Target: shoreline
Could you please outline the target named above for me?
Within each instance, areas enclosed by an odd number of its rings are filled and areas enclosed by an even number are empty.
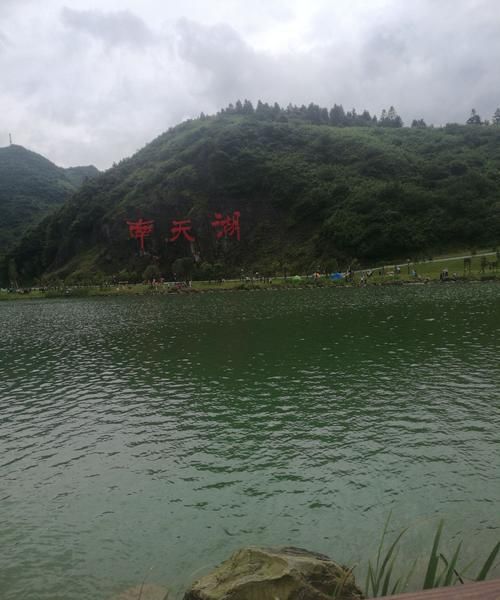
[[[493,283],[500,283],[500,275],[461,277],[442,281],[436,278],[429,278],[414,280],[405,278],[368,281],[362,283],[358,281],[350,282],[335,282],[325,279],[319,280],[285,281],[278,279],[270,282],[242,282],[238,280],[224,281],[220,283],[209,283],[193,281],[191,285],[151,284],[130,284],[99,286],[69,286],[44,289],[23,288],[13,291],[0,290],[0,302],[4,301],[73,298],[94,298],[98,297],[186,295],[223,292],[243,292],[318,289],[356,289],[385,287],[440,286]]]

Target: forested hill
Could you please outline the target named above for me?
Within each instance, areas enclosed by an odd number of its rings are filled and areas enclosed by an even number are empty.
[[[282,111],[275,116],[228,112],[183,123],[163,134],[133,156],[83,186],[70,202],[31,233],[13,255],[19,273],[27,282],[50,272],[62,278],[72,275],[74,281],[91,279],[93,274],[112,274],[138,280],[149,265],[166,277],[171,277],[173,263],[194,263],[194,276],[208,276],[215,267],[226,276],[246,271],[272,272],[287,265],[295,269],[333,268],[336,260],[341,268],[355,259],[364,264],[381,259],[414,257],[441,250],[492,245],[500,243],[500,128],[495,126],[452,125],[441,128],[381,126],[369,122],[343,127],[307,122],[299,116],[287,118]],[[130,238],[126,221],[154,220],[152,235],[145,238],[143,254],[138,240]],[[172,231],[173,220],[189,220],[187,235]],[[235,228],[235,212],[239,212],[240,241]],[[228,217],[226,231],[219,223]]]
[[[94,166],[65,169],[58,167],[47,159],[18,145],[11,145],[0,149],[0,254],[6,251],[14,242],[20,238],[27,228],[36,224],[50,212],[60,205],[73,193],[78,189],[87,178],[96,176],[99,172]]]
[[[80,188],[87,180],[96,177],[101,172],[93,165],[84,166],[70,167],[63,169],[65,176],[76,189]]]

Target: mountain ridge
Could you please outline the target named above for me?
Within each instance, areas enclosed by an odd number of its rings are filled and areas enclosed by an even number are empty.
[[[87,178],[95,177],[99,172],[93,165],[82,167],[74,167],[67,169],[59,167],[43,156],[19,145],[13,144],[0,148],[0,254],[9,250],[22,235],[58,206],[62,205],[69,196],[78,190]]]

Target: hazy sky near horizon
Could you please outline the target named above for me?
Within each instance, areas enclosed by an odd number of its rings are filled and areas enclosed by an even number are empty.
[[[500,21],[498,0],[251,0],[22,0],[0,0],[0,147],[8,144],[8,132],[12,132],[14,142],[39,152],[63,167],[91,163],[102,169],[131,154],[172,125],[203,112],[210,114],[238,99],[300,104],[312,102],[329,107],[337,103],[378,114],[393,104],[406,122],[423,117],[428,123],[465,122],[473,106],[483,118],[490,118],[500,101]]]

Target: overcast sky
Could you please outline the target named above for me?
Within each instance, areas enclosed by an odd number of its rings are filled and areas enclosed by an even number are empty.
[[[14,142],[35,150],[63,166],[93,163],[101,169],[131,154],[172,125],[203,112],[210,114],[238,99],[299,104],[313,102],[329,107],[336,103],[377,113],[393,104],[406,122],[419,117],[431,123],[464,122],[474,106],[483,118],[489,118],[500,103],[500,0],[0,0],[0,147],[8,144],[8,132],[12,132]]]

